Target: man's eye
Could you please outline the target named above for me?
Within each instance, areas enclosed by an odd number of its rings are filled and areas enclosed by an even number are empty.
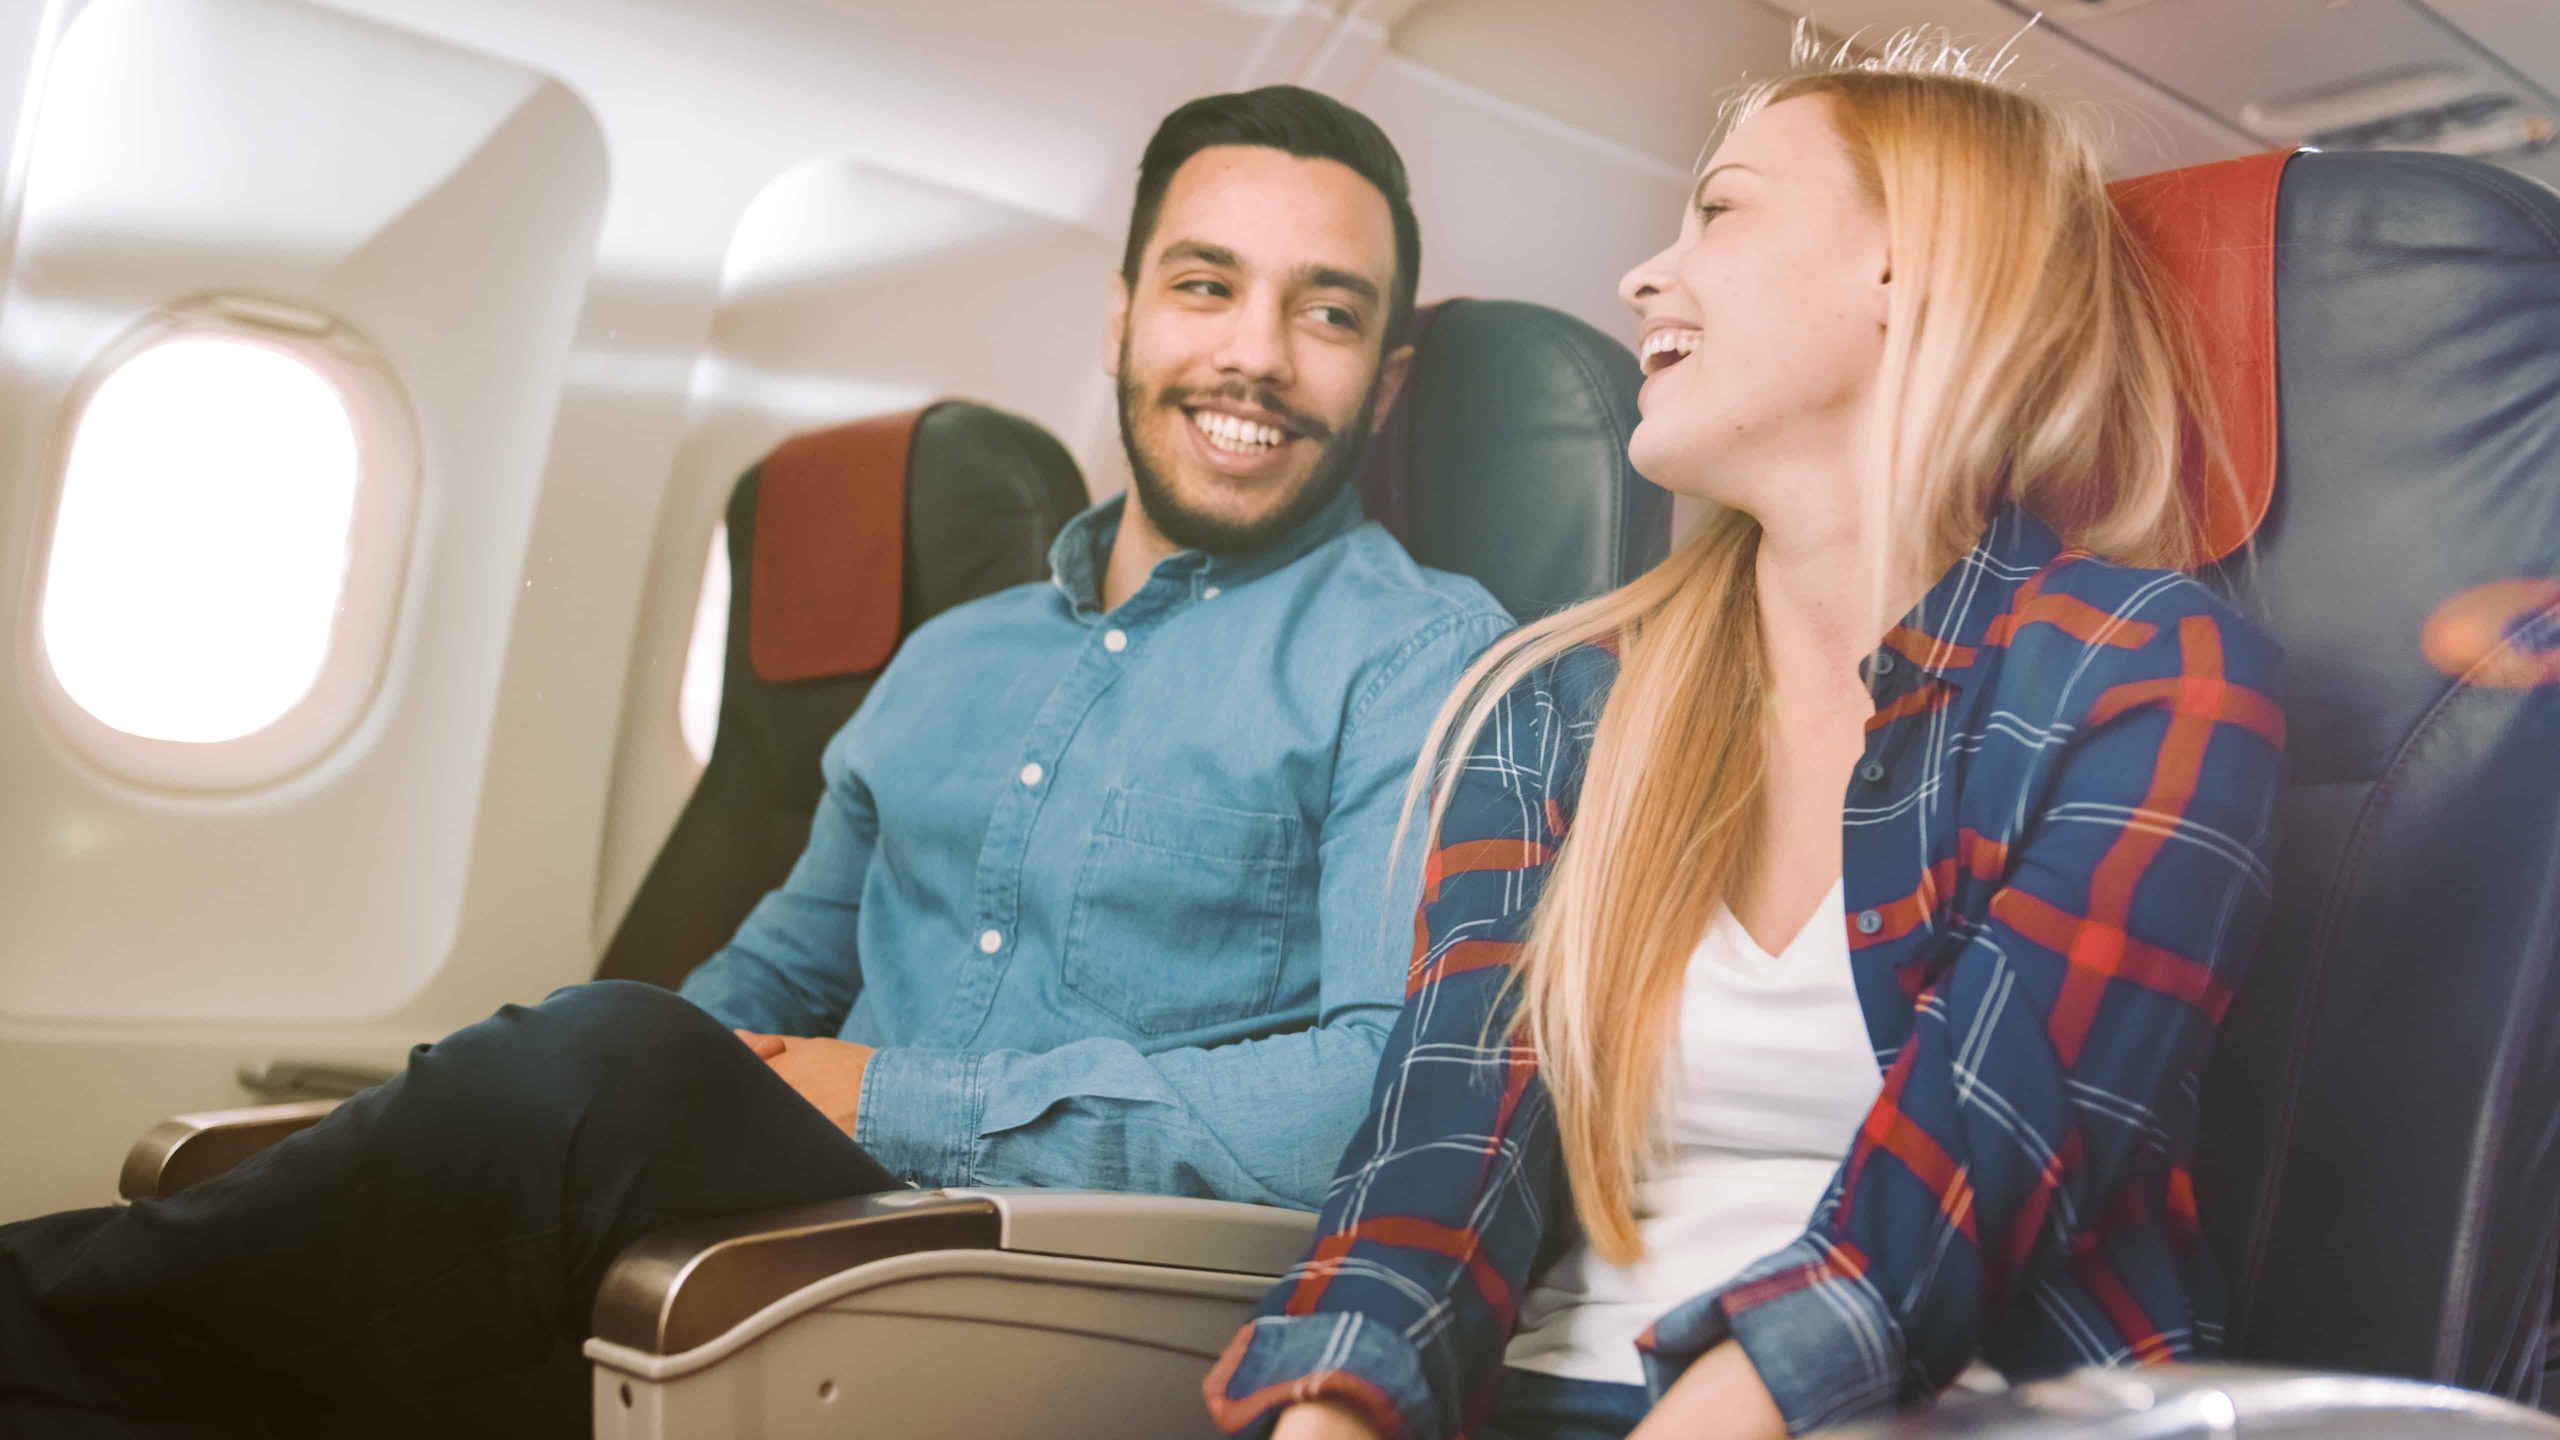
[[[1227,288],[1222,282],[1212,279],[1201,278],[1177,282],[1173,288],[1181,291],[1213,297],[1224,297],[1229,293]]]
[[[1342,329],[1356,331],[1360,324],[1358,314],[1347,307],[1335,305],[1316,306],[1314,313],[1323,323]]]

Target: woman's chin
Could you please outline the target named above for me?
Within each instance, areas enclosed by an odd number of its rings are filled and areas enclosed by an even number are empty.
[[[1627,460],[1637,473],[1653,484],[1676,495],[1702,500],[1723,501],[1726,497],[1714,493],[1711,477],[1714,468],[1694,449],[1659,433],[1659,428],[1652,420],[1641,421],[1630,437]]]

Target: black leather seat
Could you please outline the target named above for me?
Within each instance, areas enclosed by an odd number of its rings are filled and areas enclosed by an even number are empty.
[[[1083,480],[1065,448],[1035,423],[982,405],[955,401],[788,440],[736,482],[726,513],[732,587],[722,694],[713,748],[697,785],[601,959],[598,978],[632,978],[672,986],[727,942],[756,901],[783,880],[805,844],[821,788],[819,758],[827,742],[855,711],[904,635],[953,605],[1048,575],[1048,548],[1067,520],[1087,503]]]
[[[2291,768],[2270,936],[2225,1025],[2203,1094],[2202,1212],[2231,1288],[2228,1347],[2239,1358],[2439,1380],[2530,1401],[2540,1389],[2560,1218],[2560,575],[2560,195],[2487,164],[2427,155],[2302,153],[2283,168],[2268,234],[2189,238],[2250,248],[2272,243],[2277,485],[2256,545],[2211,576],[2286,646]]]
[[[1419,310],[1410,337],[1417,353],[1402,395],[1372,447],[1361,482],[1366,509],[1423,564],[1476,578],[1519,620],[1530,620],[1630,581],[1668,553],[1672,497],[1638,476],[1627,459],[1626,440],[1636,426],[1640,371],[1625,344],[1560,311],[1525,302],[1458,299]]]

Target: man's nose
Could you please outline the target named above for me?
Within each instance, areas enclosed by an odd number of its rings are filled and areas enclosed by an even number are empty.
[[[1294,376],[1289,332],[1278,304],[1238,306],[1213,359],[1221,373],[1276,388],[1287,388]]]

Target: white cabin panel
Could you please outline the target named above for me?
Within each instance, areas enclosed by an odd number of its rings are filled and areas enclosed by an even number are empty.
[[[455,943],[534,505],[603,201],[606,161],[594,121],[573,95],[538,72],[293,0],[100,0],[73,17],[45,61],[0,329],[0,584],[10,643],[0,703],[0,912],[10,928],[9,962],[0,968],[0,1092],[59,1095],[0,1189],[10,1212],[95,1196],[110,1184],[121,1143],[157,1112],[239,1101],[234,1069],[393,1014],[430,982]],[[37,619],[69,424],[82,383],[141,324],[207,298],[285,328],[322,316],[377,354],[411,426],[413,505],[396,573],[348,577],[390,589],[393,612],[358,720],[300,769],[208,794],[113,772],[75,750],[39,697],[53,683]]]

